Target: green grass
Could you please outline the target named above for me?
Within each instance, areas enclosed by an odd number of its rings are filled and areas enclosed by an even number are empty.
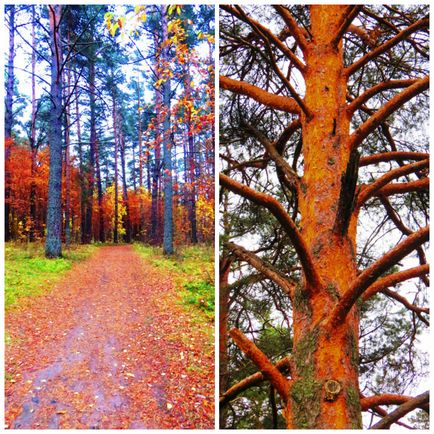
[[[92,245],[87,245],[83,246],[79,245],[73,246],[68,250],[63,251],[63,257],[58,259],[46,259],[44,256],[44,247],[41,243],[25,244],[6,243],[5,248],[5,308],[7,309],[13,306],[19,305],[20,301],[27,297],[37,296],[48,292],[58,280],[62,277],[65,272],[71,268],[74,262],[80,261],[88,257],[97,248]]]
[[[210,319],[214,318],[215,305],[214,300],[214,247],[202,245],[192,246],[186,246],[178,248],[175,254],[169,257],[163,256],[161,248],[154,247],[138,244],[134,244],[135,249],[154,266],[163,270],[170,272],[180,295],[181,303],[186,306],[193,306],[203,312]]]

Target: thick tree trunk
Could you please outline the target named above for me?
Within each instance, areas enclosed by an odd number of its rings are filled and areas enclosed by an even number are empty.
[[[188,213],[191,230],[191,242],[196,245],[198,241],[197,234],[196,201],[196,168],[193,130],[192,119],[192,111],[190,107],[186,107],[186,121],[188,148],[188,166],[189,182]],[[190,68],[189,62],[187,62],[186,67],[185,88],[186,100],[192,102],[191,93],[192,93],[191,84],[191,77],[189,68]]]
[[[219,273],[220,277],[219,282],[219,391],[225,391],[229,388],[228,373],[229,360],[228,349],[228,328],[229,306],[229,298],[230,292],[228,287],[231,261],[226,257],[221,257],[219,264]],[[224,427],[224,422],[226,419],[226,408],[220,408],[220,417],[219,422],[221,430]]]
[[[5,112],[5,137],[12,137],[13,111],[13,103],[14,81],[14,69],[15,47],[15,5],[8,5],[9,13],[9,50],[8,54],[7,77],[6,91]]]
[[[85,226],[85,230],[84,243],[91,243],[93,236],[93,195],[95,184],[95,157],[96,135],[96,114],[95,91],[95,60],[93,52],[92,50],[89,59],[89,89],[90,111],[90,141],[89,158],[88,171],[87,175],[88,179],[86,197]]]
[[[69,247],[71,242],[71,183],[70,150],[70,109],[69,104],[67,104],[67,98],[65,97],[66,110],[65,113],[66,114],[65,119],[65,241],[66,247]],[[71,79],[70,74],[70,70],[68,70],[67,75],[67,87],[69,93],[70,91]],[[70,35],[68,30],[68,47],[70,44]]]
[[[120,149],[122,177],[122,182],[123,202],[125,206],[126,210],[126,214],[123,222],[125,230],[125,242],[130,243],[131,241],[131,233],[130,212],[128,194],[126,178],[126,170],[125,147],[125,141],[121,130],[120,139],[120,145],[121,143]]]
[[[85,217],[86,211],[86,190],[83,159],[83,153],[81,135],[81,121],[79,107],[79,100],[78,85],[75,90],[75,110],[77,130],[78,151],[79,165],[80,194],[80,225],[81,243],[85,243],[85,233],[86,221]],[[74,79],[76,83],[78,79],[77,75],[74,69]]]
[[[113,103],[113,117],[114,139],[114,159],[115,169],[114,167],[115,174],[114,183],[115,187],[114,196],[114,217],[113,242],[118,244],[118,223],[119,225],[118,216],[118,156],[118,142],[117,119],[117,112],[116,108],[115,95],[114,90],[112,95]]]
[[[159,228],[161,224],[159,221],[158,205],[159,197],[159,189],[158,191],[161,168],[161,152],[162,130],[161,126],[162,122],[162,117],[161,113],[162,109],[162,97],[159,89],[156,89],[155,100],[156,114],[155,135],[154,158],[154,162],[152,167],[150,181],[148,177],[148,187],[151,180],[151,222],[150,239],[152,244],[155,245],[159,244],[160,238]],[[157,71],[161,71],[160,59],[160,55],[158,54],[159,46],[158,36],[155,33],[154,40],[154,46],[157,53],[155,66]]]
[[[15,29],[15,5],[9,5],[9,45],[8,64],[7,68],[8,74],[6,93],[5,110],[5,138],[12,138],[13,110],[14,75],[15,39],[14,41]],[[8,168],[7,162],[10,156],[10,147],[8,147],[5,154],[5,241],[9,241],[11,239],[10,218],[10,189],[9,184],[10,174]]]
[[[173,197],[172,174],[172,155],[171,128],[170,110],[171,98],[171,81],[168,76],[163,85],[163,105],[165,112],[163,122],[163,155],[164,173],[163,177],[164,185],[164,221],[163,244],[163,254],[170,255],[174,253],[173,244]],[[162,29],[163,43],[167,42],[168,36],[167,17],[166,6],[161,6],[162,22]],[[163,62],[168,64],[170,54],[168,45],[163,48],[162,58]]]
[[[50,114],[50,129],[49,134],[50,156],[49,184],[48,199],[47,224],[47,235],[45,245],[45,255],[49,258],[61,257],[62,207],[62,123],[61,119],[62,115],[62,77],[61,70],[62,62],[60,29],[61,5],[49,6],[50,33],[52,54],[51,75],[51,86],[50,93],[52,104],[52,108]]]
[[[31,222],[29,234],[29,242],[35,242],[35,236],[37,220],[36,195],[36,181],[35,183],[36,167],[37,148],[36,139],[36,97],[35,90],[36,86],[35,79],[36,55],[35,50],[32,50],[32,103],[31,126],[30,142],[31,160],[31,179],[29,203],[30,203],[30,216]],[[32,44],[33,48],[36,48],[35,27],[35,7],[33,4],[32,9],[32,16],[33,20],[32,29]]]
[[[99,142],[96,140],[95,147],[95,153],[96,175],[97,184],[98,200],[98,206],[99,228],[99,241],[104,244],[105,240],[104,216],[103,207],[103,194],[101,173],[100,162]]]
[[[332,40],[344,18],[345,6],[311,6],[311,31],[314,43],[308,45],[305,50],[307,68],[305,74],[306,90],[305,103],[311,112],[311,119],[302,114],[304,170],[299,201],[303,236],[311,255],[320,280],[316,287],[306,284],[304,288],[297,288],[293,296],[294,341],[293,352],[295,370],[292,375],[286,413],[288,428],[309,428],[334,429],[361,428],[361,412],[359,400],[358,371],[358,313],[354,307],[343,323],[331,331],[326,328],[323,320],[331,311],[337,301],[356,277],[355,246],[355,221],[346,222],[352,204],[351,199],[346,203],[340,200],[343,189],[349,183],[343,182],[350,159],[349,134],[349,116],[346,110],[347,79],[344,72],[342,42],[335,48]]]
[[[139,238],[143,243],[145,240],[145,220],[143,198],[143,156],[142,133],[142,120],[141,93],[140,83],[138,80],[137,85],[138,109],[138,134],[139,156],[138,155],[139,163],[139,179],[140,201],[140,215],[139,234]],[[135,185],[135,176],[134,178],[134,183]],[[135,161],[134,157],[132,161]],[[134,190],[136,188],[134,185]]]

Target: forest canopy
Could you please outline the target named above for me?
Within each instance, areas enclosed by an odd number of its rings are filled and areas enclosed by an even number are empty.
[[[47,235],[46,252],[48,256],[59,256],[61,242],[113,242],[138,240],[156,245],[163,244],[168,253],[173,252],[173,245],[214,241],[214,8],[210,6],[119,6],[89,5],[83,6],[7,5],[4,11],[9,36],[6,56],[5,177],[5,240],[43,241]]]

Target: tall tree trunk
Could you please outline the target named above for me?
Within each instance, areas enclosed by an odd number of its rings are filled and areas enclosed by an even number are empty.
[[[91,50],[90,56],[88,57],[89,65],[89,91],[90,113],[90,139],[89,160],[87,177],[88,175],[88,188],[86,198],[85,231],[85,243],[91,243],[93,236],[93,196],[95,185],[95,157],[96,135],[96,113],[95,90],[95,63],[94,50]]]
[[[7,68],[8,74],[6,94],[5,109],[5,137],[12,137],[13,111],[14,78],[14,68],[15,46],[15,5],[8,5],[9,15],[9,44],[8,63]]]
[[[126,178],[126,171],[125,148],[125,143],[123,135],[121,130],[120,135],[120,145],[121,166],[122,174],[123,196],[123,202],[126,208],[126,214],[123,222],[125,230],[125,242],[130,243],[131,241],[131,233],[130,212],[128,194]]]
[[[35,242],[35,235],[37,220],[36,197],[36,184],[35,180],[36,170],[37,146],[36,141],[36,99],[35,90],[36,86],[35,79],[36,55],[35,48],[36,48],[35,25],[35,6],[32,4],[32,48],[33,46],[32,55],[32,78],[31,76],[32,84],[32,103],[31,126],[30,142],[31,160],[31,179],[29,203],[30,203],[30,216],[31,222],[29,234],[29,242]]]
[[[288,428],[323,428],[337,429],[362,428],[358,380],[358,339],[359,315],[354,307],[343,324],[331,331],[326,328],[321,320],[335,306],[336,302],[356,277],[355,245],[356,223],[354,218],[348,225],[339,225],[340,199],[341,191],[345,186],[341,179],[350,161],[349,130],[350,119],[346,109],[347,79],[345,75],[342,42],[335,47],[332,40],[344,18],[347,6],[311,6],[311,31],[314,44],[308,44],[304,51],[307,67],[305,74],[306,90],[305,103],[312,113],[310,118],[302,114],[304,170],[299,201],[303,235],[319,276],[319,282],[306,284],[303,291],[295,290],[293,309],[294,338],[293,347],[294,369],[286,412]],[[340,389],[339,393],[329,394],[332,388]]]
[[[114,213],[114,235],[113,239],[114,243],[118,243],[118,223],[119,225],[118,218],[118,140],[117,121],[116,102],[114,89],[112,94],[113,104],[113,117],[114,139],[114,151],[115,177],[114,181],[115,187],[114,196],[115,194]]]
[[[140,213],[139,236],[141,241],[144,242],[145,240],[145,230],[144,232],[145,224],[145,220],[143,198],[143,157],[142,134],[142,116],[141,97],[140,93],[141,93],[139,78],[137,84],[138,108],[138,133],[139,155],[138,157],[139,161],[139,179],[140,201]]]
[[[228,349],[228,327],[229,305],[229,297],[230,293],[229,288],[229,279],[231,260],[223,253],[219,263],[219,334],[219,391],[226,391],[229,387],[229,381],[228,368],[229,364]],[[220,417],[219,421],[220,425],[220,429],[224,428],[224,422],[226,419],[226,410],[220,407]]]
[[[67,95],[65,95],[65,102],[66,106],[65,115],[66,113],[65,120],[65,241],[66,247],[69,247],[71,242],[71,178],[70,155],[70,107],[67,103]],[[71,78],[70,74],[70,70],[68,68],[67,77],[67,92],[70,92]],[[70,33],[68,29],[68,47],[70,44]]]
[[[14,75],[14,68],[15,46],[14,42],[15,28],[15,5],[9,5],[9,45],[8,64],[7,68],[8,74],[5,107],[5,138],[12,138],[13,112]],[[7,163],[10,157],[11,146],[7,146],[5,154],[5,232],[5,241],[9,241],[11,239],[10,218],[10,175]]]
[[[81,134],[81,121],[79,107],[79,100],[78,85],[75,89],[75,110],[77,130],[78,151],[79,165],[80,194],[80,225],[81,243],[85,243],[85,233],[86,221],[85,217],[86,211],[86,193],[87,189],[85,185],[85,179],[83,158],[83,154]],[[75,69],[74,72],[74,80],[76,83],[78,79]]]
[[[155,134],[154,159],[154,163],[152,167],[151,182],[151,227],[150,234],[151,244],[155,245],[159,243],[159,232],[158,230],[160,226],[158,208],[159,192],[158,188],[161,168],[161,143],[162,131],[161,126],[162,120],[161,116],[162,106],[162,97],[159,89],[156,89],[155,100],[156,113]],[[157,53],[155,68],[158,74],[157,78],[160,78],[161,65],[160,62],[159,43],[158,36],[156,33],[154,39],[154,46]]]
[[[171,102],[171,81],[169,75],[163,84],[163,105],[165,112],[163,122],[163,155],[164,173],[163,177],[164,185],[164,221],[163,244],[163,254],[168,255],[173,254],[173,197],[172,174],[172,154],[171,131],[170,106]],[[161,6],[162,24],[162,30],[163,44],[168,40],[168,27],[166,5]],[[163,46],[162,56],[162,60],[167,68],[169,65],[169,45]]]
[[[189,182],[188,213],[191,231],[191,242],[196,245],[198,241],[197,234],[196,203],[196,178],[195,174],[196,170],[195,165],[194,138],[192,120],[192,109],[187,106],[186,113],[186,123],[188,147],[188,164]],[[188,60],[186,64],[185,87],[185,94],[186,100],[191,102],[193,105],[191,83],[190,65]]]
[[[103,196],[102,181],[100,163],[100,156],[99,147],[100,145],[98,141],[96,141],[95,146],[95,153],[96,175],[97,184],[98,204],[99,230],[99,241],[103,244],[105,241],[104,215],[103,208]]]
[[[50,156],[49,186],[48,197],[47,226],[47,235],[45,245],[45,255],[49,258],[61,257],[62,205],[61,199],[62,191],[62,124],[61,120],[62,112],[62,73],[61,75],[62,62],[60,28],[61,9],[61,5],[48,6],[50,26],[50,37],[52,54],[51,59],[51,84],[50,95],[52,103],[52,109],[50,113],[50,129],[49,134]]]

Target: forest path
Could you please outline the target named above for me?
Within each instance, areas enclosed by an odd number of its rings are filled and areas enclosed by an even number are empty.
[[[175,289],[167,272],[154,267],[139,257],[130,246],[100,247],[91,258],[74,266],[49,295],[29,299],[25,307],[9,311],[6,316],[6,327],[13,342],[6,347],[6,360],[5,416],[7,428],[36,429],[59,428],[127,429],[136,428],[214,428],[214,357],[209,337],[195,323],[194,315],[185,311],[176,301]]]

